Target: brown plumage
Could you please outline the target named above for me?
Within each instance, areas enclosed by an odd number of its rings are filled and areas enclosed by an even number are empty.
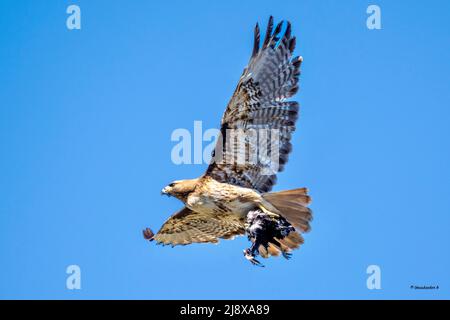
[[[291,35],[291,25],[287,21],[284,33],[282,21],[273,30],[273,18],[270,17],[262,46],[260,46],[260,33],[258,23],[255,28],[254,45],[250,60],[242,75],[222,118],[221,133],[210,164],[205,174],[198,179],[175,181],[163,189],[162,193],[176,197],[184,203],[185,207],[168,219],[156,235],[148,228],[143,232],[146,239],[167,245],[184,245],[192,243],[218,242],[219,239],[230,239],[235,236],[245,234],[249,227],[246,223],[247,214],[252,210],[256,210],[274,221],[285,221],[294,227],[295,231],[260,245],[257,249],[262,257],[284,255],[304,243],[300,232],[309,232],[312,215],[308,207],[310,199],[305,188],[269,193],[276,181],[276,174],[283,170],[292,147],[290,142],[298,115],[298,102],[285,100],[297,92],[302,58],[292,56],[296,41]],[[269,139],[259,133],[264,131],[273,134],[268,145],[263,150],[258,143]],[[249,235],[251,240],[257,244],[255,237]],[[236,137],[243,139],[237,144]]]

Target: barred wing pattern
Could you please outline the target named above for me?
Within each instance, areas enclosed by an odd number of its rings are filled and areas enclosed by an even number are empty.
[[[291,57],[295,47],[296,38],[291,36],[291,26],[288,21],[283,35],[282,31],[283,21],[279,23],[273,31],[273,18],[270,17],[264,41],[260,48],[260,33],[258,23],[255,28],[253,53],[248,65],[244,70],[236,89],[223,115],[221,126],[221,139],[213,153],[213,158],[207,170],[206,174],[221,182],[255,189],[261,192],[268,192],[276,182],[276,173],[282,171],[292,148],[290,141],[298,115],[298,102],[285,100],[297,93],[302,57]],[[271,144],[267,149],[274,147],[278,150],[276,166],[272,160],[269,153],[261,149],[261,144],[255,145],[256,140],[245,134],[245,143],[239,144],[232,142],[227,135],[229,129],[241,129],[246,132],[252,130],[257,131],[261,129],[276,129],[280,137],[275,141],[271,140]],[[258,150],[259,157],[256,163],[248,161],[243,162],[236,161],[236,157],[241,154],[248,160],[248,153],[254,152]]]
[[[219,238],[225,239],[229,239],[235,236],[244,234],[244,223],[235,216],[226,214],[220,215],[211,215],[194,212],[185,207],[167,220],[156,235],[152,238],[158,243],[165,244],[169,244],[173,246],[178,245],[186,245],[192,243],[205,243],[210,242],[214,243],[218,242]]]

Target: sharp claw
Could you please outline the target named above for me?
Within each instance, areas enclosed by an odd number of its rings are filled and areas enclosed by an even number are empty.
[[[292,258],[292,253],[284,252],[282,252],[283,257],[288,260]]]
[[[267,215],[272,218],[278,218],[279,216],[279,215],[268,210],[263,206],[261,206],[263,205],[259,206],[262,211]]]
[[[261,267],[264,267],[264,265],[259,262],[251,253],[249,249],[245,250],[243,250],[244,255],[246,259],[252,263],[253,265]]]

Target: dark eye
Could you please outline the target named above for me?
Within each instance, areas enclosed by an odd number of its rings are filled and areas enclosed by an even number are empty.
[[[174,187],[175,185],[175,183],[171,183],[170,185],[169,183],[169,187]]]

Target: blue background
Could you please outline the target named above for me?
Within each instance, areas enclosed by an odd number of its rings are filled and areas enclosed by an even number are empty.
[[[449,260],[450,192],[450,87],[450,2],[442,1],[185,1],[19,1],[0,1],[0,298],[145,298],[271,298],[275,299],[344,298],[370,299],[389,298],[450,298]],[[160,197],[161,188],[176,179],[196,177],[204,172],[206,165],[174,165],[170,159],[172,130],[179,128],[193,129],[194,120],[202,120],[204,129],[217,128],[227,102],[251,53],[254,25],[258,20],[264,29],[270,14],[292,22],[294,34],[298,37],[296,53],[304,56],[300,93],[295,97],[301,104],[301,116],[293,140],[294,150],[275,190],[307,186],[312,194],[315,217],[312,232],[306,235],[306,243],[290,262],[280,258],[265,260],[266,268],[254,268],[241,256],[248,243],[244,237],[214,245],[196,245],[173,248],[156,246],[143,240],[141,230],[148,225],[157,230],[166,218],[182,206],[176,199]],[[366,7],[374,2],[382,9],[382,30],[366,29]],[[78,264],[82,271],[82,290],[66,290],[66,266]],[[66,7],[72,3],[81,6],[82,30],[66,29]],[[382,290],[368,290],[366,268],[373,263],[382,269]],[[410,285],[440,285],[440,290],[411,290]]]

